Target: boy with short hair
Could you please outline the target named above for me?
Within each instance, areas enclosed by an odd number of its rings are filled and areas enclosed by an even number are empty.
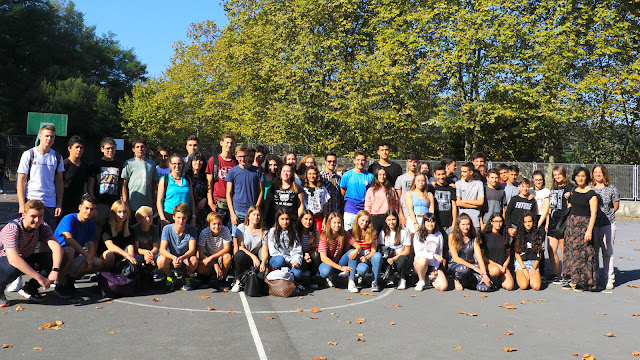
[[[70,214],[76,212],[81,199],[84,193],[85,184],[88,176],[88,167],[86,163],[82,162],[81,158],[84,150],[85,141],[82,137],[75,135],[70,138],[68,142],[68,147],[69,157],[64,160],[64,190],[62,206],[62,211],[63,215]]]
[[[519,192],[518,186],[520,186],[516,180],[519,175],[519,168],[515,165],[511,165],[508,169],[508,174],[507,181],[503,185],[505,192],[506,201],[508,205],[513,197],[518,196]]]
[[[454,187],[455,187],[455,183],[459,180],[455,174],[456,168],[457,170],[456,162],[455,158],[452,156],[445,156],[441,159],[441,163],[444,164],[445,168],[446,176],[446,183]]]
[[[123,184],[122,189],[122,199],[134,214],[142,205],[154,208],[158,181],[159,181],[155,162],[146,158],[147,150],[146,140],[141,137],[137,137],[132,142],[132,150],[134,153],[134,157],[124,162],[122,173]]]
[[[91,164],[89,168],[87,183],[88,194],[95,197],[98,201],[94,217],[97,226],[100,230],[108,219],[110,208],[113,202],[120,199],[122,190],[121,187],[122,163],[115,159],[116,149],[116,143],[114,139],[110,137],[104,137],[100,143],[100,149],[103,154],[101,158]]]
[[[344,219],[344,230],[350,230],[358,212],[364,209],[366,191],[373,181],[373,175],[364,168],[366,161],[366,155],[363,151],[359,150],[354,153],[354,168],[344,173],[341,179],[340,188],[345,200]]]
[[[500,184],[502,184],[506,183],[509,177],[509,166],[503,163],[501,163],[498,167],[499,174],[500,180]]]
[[[446,183],[446,170],[444,164],[440,163],[435,167],[434,174],[436,181],[434,193],[435,207],[434,205],[435,214],[438,218],[438,224],[442,229],[442,233],[448,236],[451,232],[451,228],[457,217],[456,190]],[[447,243],[445,240],[445,247]]]
[[[261,169],[252,165],[249,161],[249,156],[248,147],[241,145],[236,147],[235,153],[238,165],[229,170],[227,177],[226,199],[230,214],[233,234],[239,224],[244,222],[247,210],[253,205],[260,207],[264,194],[263,178]]]
[[[197,244],[197,252],[199,260],[197,274],[206,277],[210,276],[213,282],[224,280],[231,265],[232,258],[231,253],[232,237],[229,229],[222,224],[223,218],[221,214],[214,212],[210,212],[207,217],[208,226],[201,231]],[[229,288],[225,283],[222,288]]]
[[[484,203],[484,186],[481,181],[473,179],[474,165],[470,162],[466,162],[461,167],[461,175],[462,179],[456,182],[456,203],[459,208],[460,214],[466,213],[471,219],[478,234],[480,231],[480,209]]]
[[[484,227],[488,224],[491,216],[495,213],[499,213],[504,219],[504,208],[506,204],[506,199],[504,190],[499,188],[499,173],[495,168],[488,171],[487,179],[487,183],[485,187],[485,200],[483,208],[483,216],[481,220],[481,228],[484,232]]]
[[[187,156],[183,157],[183,161],[186,165],[188,162],[188,157],[193,153],[199,150],[199,140],[198,136],[191,134],[193,135],[189,135],[186,139],[186,143],[185,147],[187,152]],[[186,172],[186,166],[184,166],[183,169],[183,173]]]
[[[39,200],[28,200],[22,206],[23,213],[21,217],[7,224],[0,232],[0,307],[8,306],[5,294],[5,287],[23,274],[33,278],[20,290],[30,299],[36,301],[42,300],[38,290],[39,285],[47,290],[51,284],[58,282],[58,276],[63,259],[63,252],[48,224],[43,223],[45,204]],[[46,244],[52,252],[43,251],[35,253],[36,248]],[[44,275],[33,268],[37,266],[43,269]]]
[[[159,146],[157,149],[157,154],[158,166],[157,164],[156,169],[159,178],[163,177],[170,174],[171,170],[169,166],[169,160],[170,156],[168,147],[163,146]]]
[[[376,171],[374,170],[381,168],[385,170],[389,182],[393,187],[397,179],[402,173],[402,168],[399,164],[395,163],[390,160],[390,142],[382,140],[377,143],[377,153],[379,157],[378,161],[373,163],[368,167],[367,171],[372,174]]]
[[[258,145],[255,149],[255,153],[254,158],[253,165],[257,167],[261,167],[264,162],[265,158],[268,154],[266,148],[262,145]]]
[[[235,137],[231,132],[227,132],[222,135],[220,142],[221,150],[220,154],[214,154],[208,161],[206,169],[206,173],[208,184],[208,194],[207,192],[208,203],[211,209],[223,215],[223,224],[228,227],[231,225],[230,214],[226,198],[226,188],[227,184],[226,179],[228,172],[238,164],[233,155],[233,150],[235,142]]]
[[[189,205],[185,203],[180,203],[174,207],[174,223],[165,225],[162,232],[159,251],[160,255],[157,259],[158,268],[162,270],[166,275],[166,285],[168,290],[173,290],[174,280],[172,276],[177,277],[181,276],[177,271],[184,271],[185,274],[184,283],[181,289],[187,291],[192,290],[191,286],[190,275],[195,272],[198,266],[198,261],[196,257],[197,230],[196,226],[188,225],[187,221],[191,213]]]
[[[477,152],[473,154],[472,161],[475,169],[476,169],[480,170],[480,166],[485,166],[486,162],[486,156],[484,152]]]
[[[131,227],[132,230],[133,240],[138,253],[134,256],[139,263],[154,264],[159,256],[159,229],[157,225],[153,223],[153,211],[151,207],[147,206],[142,206],[136,211],[135,216],[137,223]]]
[[[416,154],[412,153],[407,155],[406,164],[407,172],[397,178],[394,184],[401,205],[399,208],[399,214],[402,227],[406,226],[406,216],[408,215],[408,211],[404,200],[406,192],[410,189],[415,177],[418,164],[418,158]]]

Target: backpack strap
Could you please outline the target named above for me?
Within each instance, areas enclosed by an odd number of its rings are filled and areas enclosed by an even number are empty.
[[[34,148],[30,148],[29,151],[29,161],[28,165],[27,178],[26,183],[28,183],[30,179],[30,173],[32,165],[35,159],[35,152]]]
[[[218,177],[219,159],[219,154],[214,154],[213,157],[213,183],[215,183],[218,181]]]

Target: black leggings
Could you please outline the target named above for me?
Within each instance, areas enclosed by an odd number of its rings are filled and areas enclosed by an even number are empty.
[[[316,250],[310,250],[309,253],[311,259],[311,263],[307,263],[304,259],[301,266],[303,273],[304,271],[308,271],[310,272],[312,277],[315,277],[318,271],[318,269],[321,263],[322,263],[320,255]]]
[[[386,218],[385,214],[377,214],[371,216],[371,226],[372,226],[374,230],[376,235],[379,234],[383,227]]]
[[[235,275],[237,279],[240,275],[254,266],[252,258],[243,251],[239,249],[234,255],[233,259]],[[262,245],[265,246],[267,245]]]
[[[406,279],[410,270],[411,266],[411,262],[407,256],[405,255],[400,255],[395,261],[394,263],[397,271],[401,278]]]

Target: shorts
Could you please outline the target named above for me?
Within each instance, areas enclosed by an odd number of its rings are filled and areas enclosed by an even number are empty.
[[[536,260],[525,260],[523,261],[525,266],[528,271],[531,271]],[[514,261],[515,270],[523,270],[518,261],[516,261],[518,260]]]

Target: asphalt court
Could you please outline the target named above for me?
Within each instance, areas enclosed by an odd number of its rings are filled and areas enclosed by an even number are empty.
[[[464,358],[478,356],[500,359],[576,359],[589,352],[599,359],[631,359],[640,349],[637,333],[640,323],[640,304],[638,299],[640,280],[640,235],[640,221],[618,220],[618,233],[615,247],[616,289],[598,293],[563,291],[556,285],[548,285],[541,291],[499,291],[485,294],[470,290],[439,292],[433,289],[423,291],[386,289],[374,294],[366,287],[357,295],[344,290],[324,289],[285,299],[274,297],[253,298],[229,292],[221,293],[208,289],[167,293],[158,292],[130,298],[101,299],[88,287],[94,284],[81,283],[83,297],[69,303],[49,294],[45,303],[35,304],[24,301],[17,293],[7,293],[11,306],[0,311],[0,345],[9,344],[12,348],[0,349],[0,359],[34,358],[167,359],[188,356],[195,358],[274,359],[311,359],[318,356],[333,359],[351,359],[355,357],[404,359],[427,358]],[[57,320],[65,321],[59,330],[37,330],[40,325]],[[503,348],[515,348],[515,352],[505,352]],[[15,311],[19,304],[24,310]]]

